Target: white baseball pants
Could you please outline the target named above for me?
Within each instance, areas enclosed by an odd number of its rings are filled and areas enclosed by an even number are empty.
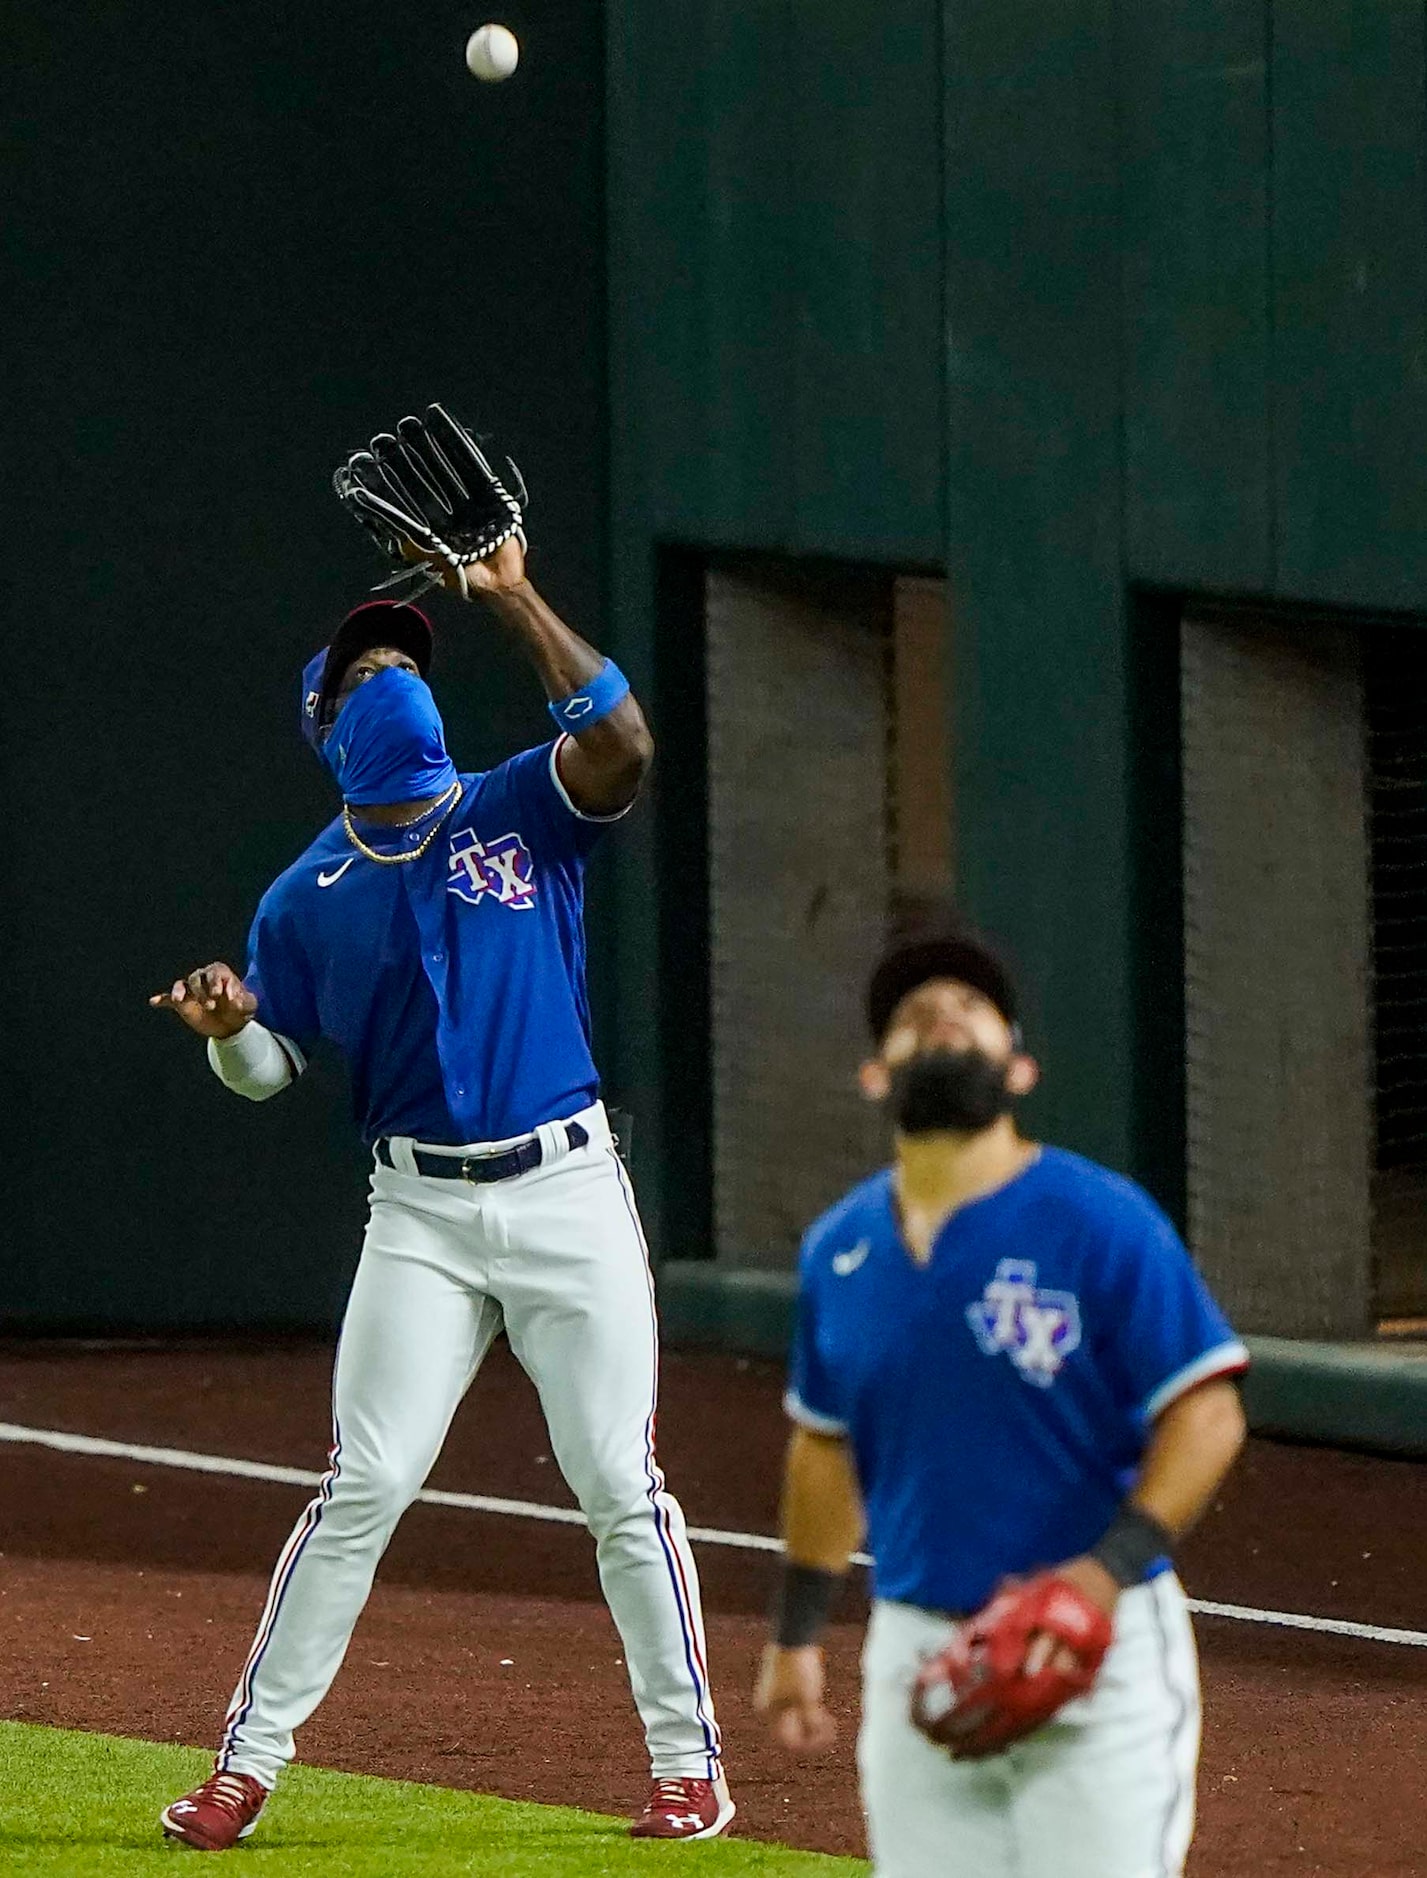
[[[439,1454],[454,1413],[500,1328],[539,1392],[555,1457],[594,1534],[601,1584],[618,1629],[655,1776],[713,1777],[719,1770],[719,1736],[709,1690],[698,1582],[679,1506],[666,1490],[653,1452],[658,1358],[652,1277],[629,1183],[615,1153],[602,1106],[577,1115],[589,1145],[571,1151],[563,1123],[541,1127],[544,1163],[526,1175],[484,1186],[417,1175],[410,1140],[393,1139],[394,1169],[374,1168],[369,1226],[342,1328],[334,1382],[334,1440],[331,1467],[280,1555],[255,1641],[229,1711],[218,1765],[272,1785],[294,1752],[294,1732],[316,1708],[336,1676],[385,1547]]]
[[[873,1609],[863,1657],[863,1713],[858,1759],[876,1878],[1180,1878],[1192,1835],[1200,1728],[1197,1658],[1187,1604],[1177,1578],[1167,1575],[1123,1594],[1116,1614],[1115,1639],[1091,1693],[1066,1706],[1052,1722],[1003,1754],[980,1761],[957,1762],[915,1730],[908,1713],[911,1686],[922,1660],[941,1646],[952,1628],[946,1618],[905,1604],[878,1602]]]

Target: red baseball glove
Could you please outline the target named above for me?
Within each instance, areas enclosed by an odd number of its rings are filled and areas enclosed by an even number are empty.
[[[948,1644],[923,1664],[912,1691],[911,1719],[922,1732],[957,1759],[979,1758],[1000,1752],[1046,1723],[1066,1702],[1089,1691],[1114,1635],[1111,1618],[1073,1585],[1052,1573],[1042,1573],[1028,1580],[1004,1586],[982,1610],[960,1623]],[[1054,1640],[1044,1668],[1025,1674],[1027,1650],[1038,1633]]]

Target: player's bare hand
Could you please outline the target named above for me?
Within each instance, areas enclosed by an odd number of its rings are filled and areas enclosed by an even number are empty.
[[[1058,1568],[1056,1575],[1070,1583],[1108,1615],[1113,1617],[1121,1591],[1114,1578],[1097,1559],[1086,1555],[1070,1561]],[[1024,1663],[1024,1674],[1034,1676],[1049,1664],[1062,1673],[1069,1673],[1075,1666],[1077,1660],[1073,1651],[1063,1643],[1039,1631],[1029,1642]]]
[[[440,585],[457,597],[471,598],[477,595],[512,590],[525,581],[525,551],[518,538],[513,536],[486,559],[466,566],[462,570],[439,568]],[[415,564],[430,558],[412,543],[404,541],[400,549],[404,557]]]
[[[225,963],[215,962],[176,980],[168,990],[153,995],[149,1000],[151,1008],[172,1010],[197,1034],[206,1038],[222,1039],[235,1035],[247,1025],[257,1008],[257,999],[246,987],[237,973]]]
[[[823,1653],[817,1645],[788,1648],[769,1643],[764,1650],[753,1697],[756,1711],[769,1717],[776,1739],[789,1750],[802,1752],[827,1750],[836,1738],[836,1725],[823,1700],[825,1683]]]
[[[518,538],[512,536],[498,548],[493,555],[464,569],[468,594],[482,594],[508,591],[520,586],[525,581],[525,551]]]

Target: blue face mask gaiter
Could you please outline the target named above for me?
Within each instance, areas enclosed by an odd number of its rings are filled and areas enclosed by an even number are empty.
[[[359,806],[410,802],[441,795],[455,783],[458,774],[445,748],[443,724],[431,690],[423,680],[400,668],[390,666],[364,682],[340,709],[320,753],[349,803]]]

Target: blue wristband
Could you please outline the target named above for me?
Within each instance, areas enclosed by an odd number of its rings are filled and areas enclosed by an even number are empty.
[[[602,669],[585,685],[569,696],[549,703],[549,710],[560,731],[576,736],[606,718],[629,693],[631,688],[624,674],[612,660],[606,659]]]

